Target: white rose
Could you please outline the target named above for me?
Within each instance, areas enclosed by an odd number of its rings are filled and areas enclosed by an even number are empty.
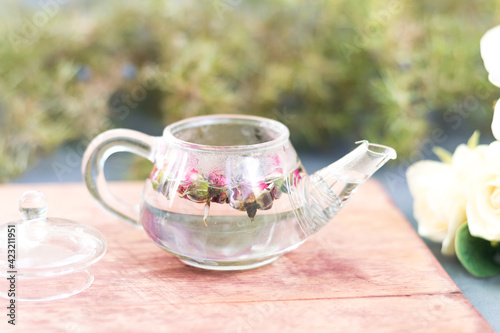
[[[459,194],[455,207],[450,214],[450,223],[448,226],[448,232],[442,244],[442,253],[448,255],[455,255],[455,239],[457,229],[466,221],[466,195],[471,177],[471,173],[486,164],[486,156],[490,147],[486,145],[480,145],[473,149],[464,144],[460,144],[456,149],[453,155],[451,164],[454,172],[456,189]]]
[[[495,155],[488,145],[480,145],[472,149],[463,143],[457,147],[451,159],[451,164],[431,161],[422,161],[414,164],[408,169],[407,176],[410,190],[414,198],[414,215],[419,225],[418,230],[420,235],[435,241],[442,242],[442,253],[448,255],[455,255],[455,237],[457,228],[466,221],[466,193],[474,171],[486,165],[487,155]],[[500,159],[500,142],[498,149]]]
[[[470,231],[472,235],[493,241],[500,241],[500,166],[493,167],[485,167],[477,172],[473,182],[471,184],[470,191],[468,195],[466,213]]]
[[[496,26],[485,33],[481,39],[480,43],[480,47],[481,55],[483,59],[485,67],[489,74],[489,80],[496,86],[500,87],[500,26]]]
[[[481,55],[483,59],[484,65],[489,74],[489,81],[498,87],[500,87],[500,25],[487,31],[480,40],[480,47]],[[500,99],[496,104],[492,124],[492,131],[496,140],[500,140]]]
[[[486,155],[486,164],[475,170],[471,180],[468,184],[466,214],[470,232],[474,236],[483,238],[492,241],[500,241],[500,142],[496,141],[489,145]]]
[[[479,145],[475,148],[471,149],[465,143],[458,146],[453,154],[451,164],[456,178],[457,186],[460,188],[460,192],[465,196],[465,194],[468,189],[468,184],[471,180],[471,173],[486,164],[486,157],[489,147],[488,145]]]
[[[458,179],[458,181],[462,182],[469,178],[471,170],[477,169],[480,166],[484,165],[486,162],[486,156],[489,149],[489,145],[479,145],[471,150],[466,144],[462,144],[458,146],[453,154],[451,163]]]
[[[499,164],[500,164],[500,143],[499,141],[495,141],[491,143],[490,144],[485,153],[485,160],[488,165]]]
[[[435,241],[440,242],[448,238],[449,226],[462,223],[465,221],[464,215],[465,207],[464,195],[460,190],[451,165],[439,162],[431,161],[420,161],[409,167],[407,171],[407,178],[410,191],[414,199],[414,216],[418,223],[418,231],[420,235]],[[456,219],[461,220],[456,223]]]

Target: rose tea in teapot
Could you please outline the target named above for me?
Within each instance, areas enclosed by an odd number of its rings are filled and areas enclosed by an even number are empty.
[[[82,168],[86,183],[93,196],[111,213],[135,225],[140,225],[157,245],[190,265],[208,269],[229,270],[254,268],[268,263],[303,243],[309,236],[330,221],[360,185],[389,159],[396,157],[395,151],[391,148],[362,141],[356,149],[338,161],[310,176],[305,172],[290,141],[287,127],[276,121],[260,117],[229,115],[193,117],[173,124],[166,128],[162,137],[152,137],[136,131],[121,129],[108,131],[95,138],[85,154]],[[105,160],[112,152],[126,151],[138,154],[152,161],[154,166],[149,177],[145,182],[140,209],[126,204],[108,193],[102,171]]]

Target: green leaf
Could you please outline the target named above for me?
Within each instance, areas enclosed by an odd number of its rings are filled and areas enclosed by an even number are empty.
[[[458,228],[455,241],[456,254],[459,260],[466,269],[474,276],[482,278],[490,277],[500,273],[500,265],[494,260],[496,249],[492,246],[490,242],[484,239],[472,236],[470,233],[467,222]]]
[[[480,136],[480,132],[477,130],[476,130],[469,139],[467,143],[468,148],[471,149],[475,149],[478,145]]]
[[[452,160],[452,154],[444,148],[437,146],[433,148],[433,150],[434,154],[444,163],[451,164]]]

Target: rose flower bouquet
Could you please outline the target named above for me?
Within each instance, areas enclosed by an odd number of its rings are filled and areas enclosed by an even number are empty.
[[[492,125],[493,134],[496,140],[488,145],[479,145],[479,132],[475,132],[466,144],[459,145],[453,154],[439,147],[433,150],[442,162],[426,160],[415,163],[406,171],[410,191],[414,199],[414,216],[418,223],[418,231],[420,235],[436,242],[442,242],[442,253],[446,255],[455,255],[466,269],[476,277],[489,277],[500,273],[500,100],[496,103]],[[491,82],[500,88],[500,25],[486,32],[481,41],[481,54]]]

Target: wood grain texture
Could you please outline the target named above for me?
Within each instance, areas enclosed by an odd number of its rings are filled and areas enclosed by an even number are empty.
[[[104,258],[94,266],[95,282],[89,289],[78,295],[59,301],[18,304],[18,324],[13,330],[3,318],[0,323],[0,331],[32,332],[108,332],[114,330],[121,332],[274,332],[278,331],[297,332],[492,332],[491,328],[462,294],[376,181],[368,181],[332,222],[297,249],[269,265],[254,270],[235,272],[206,271],[184,265],[173,256],[159,249],[144,233],[105,213],[92,199],[82,184],[36,184],[0,186],[1,223],[18,220],[17,199],[26,189],[38,189],[45,193],[49,201],[49,216],[71,219],[88,224],[99,230],[107,238],[108,250]],[[142,183],[115,183],[111,187],[124,198],[139,201]]]

